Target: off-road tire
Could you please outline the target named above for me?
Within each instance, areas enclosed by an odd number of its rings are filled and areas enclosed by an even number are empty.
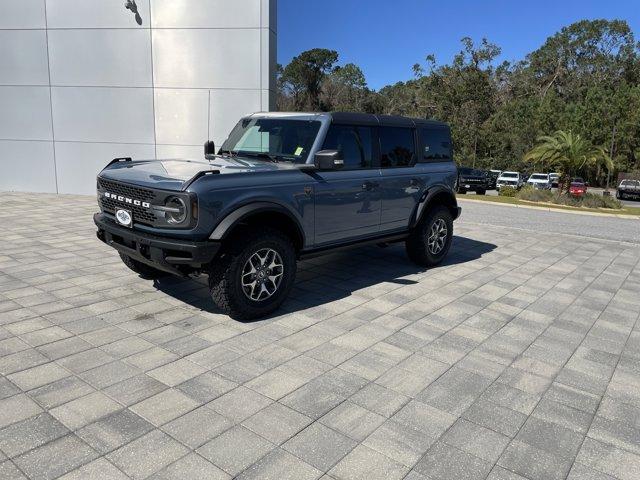
[[[451,246],[453,235],[453,218],[449,209],[444,206],[436,206],[425,214],[421,221],[414,229],[405,243],[407,253],[411,261],[419,265],[427,267],[432,267],[441,263],[446,256]],[[428,238],[434,224],[440,219],[444,221],[447,231],[446,239],[442,250],[435,254],[430,251],[428,243]]]
[[[143,278],[148,280],[161,278],[169,275],[169,274],[160,270],[154,268],[136,260],[124,254],[120,253],[120,257],[124,264],[131,270],[139,275]]]
[[[222,255],[211,264],[209,271],[209,288],[212,299],[218,308],[232,318],[238,320],[251,320],[263,317],[277,310],[288,295],[294,283],[296,271],[296,254],[294,246],[290,238],[277,230],[265,227],[245,235],[239,236],[228,242],[229,247]],[[271,297],[260,301],[256,301],[249,299],[243,290],[241,279],[244,266],[254,253],[266,248],[274,250],[281,256],[283,267],[283,275],[279,285]]]

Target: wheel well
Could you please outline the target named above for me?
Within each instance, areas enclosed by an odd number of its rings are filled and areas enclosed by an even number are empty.
[[[236,223],[229,232],[225,233],[225,239],[236,236],[249,229],[257,227],[269,227],[280,231],[289,237],[292,241],[297,251],[303,250],[304,242],[304,237],[296,221],[286,214],[275,211],[258,211],[260,212],[251,213]]]
[[[428,202],[423,212],[423,214],[430,210],[436,206],[442,205],[446,207],[450,210],[452,216],[455,218],[457,214],[457,202],[454,196],[450,193],[445,191],[441,191],[433,196]]]

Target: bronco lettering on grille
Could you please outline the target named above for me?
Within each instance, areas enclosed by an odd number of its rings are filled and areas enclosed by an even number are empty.
[[[104,195],[105,197],[124,203],[142,207],[147,209],[151,208],[150,202],[144,202],[139,200],[133,199],[119,195],[116,195],[105,191]]]

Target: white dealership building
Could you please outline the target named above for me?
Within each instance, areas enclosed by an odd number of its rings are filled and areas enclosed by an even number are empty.
[[[220,144],[240,117],[246,113],[271,110],[275,102],[276,38],[276,0],[122,0],[0,0],[0,191],[21,191],[89,194],[95,192],[95,174],[112,158],[125,156],[137,159],[159,158],[202,157],[203,144],[208,138]]]

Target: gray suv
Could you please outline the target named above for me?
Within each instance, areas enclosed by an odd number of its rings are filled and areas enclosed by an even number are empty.
[[[133,161],[129,158],[114,159],[97,177],[97,190],[100,212],[94,215],[98,238],[118,251],[125,265],[145,278],[155,278],[168,273],[184,276],[206,272],[213,301],[222,311],[237,319],[256,319],[277,310],[294,284],[297,260],[343,248],[370,243],[384,245],[404,241],[411,261],[426,267],[439,264],[447,254],[452,241],[453,221],[461,214],[454,195],[458,170],[453,162],[449,126],[434,121],[355,113],[258,113],[241,119],[216,154],[212,142],[207,142],[203,159]]]

